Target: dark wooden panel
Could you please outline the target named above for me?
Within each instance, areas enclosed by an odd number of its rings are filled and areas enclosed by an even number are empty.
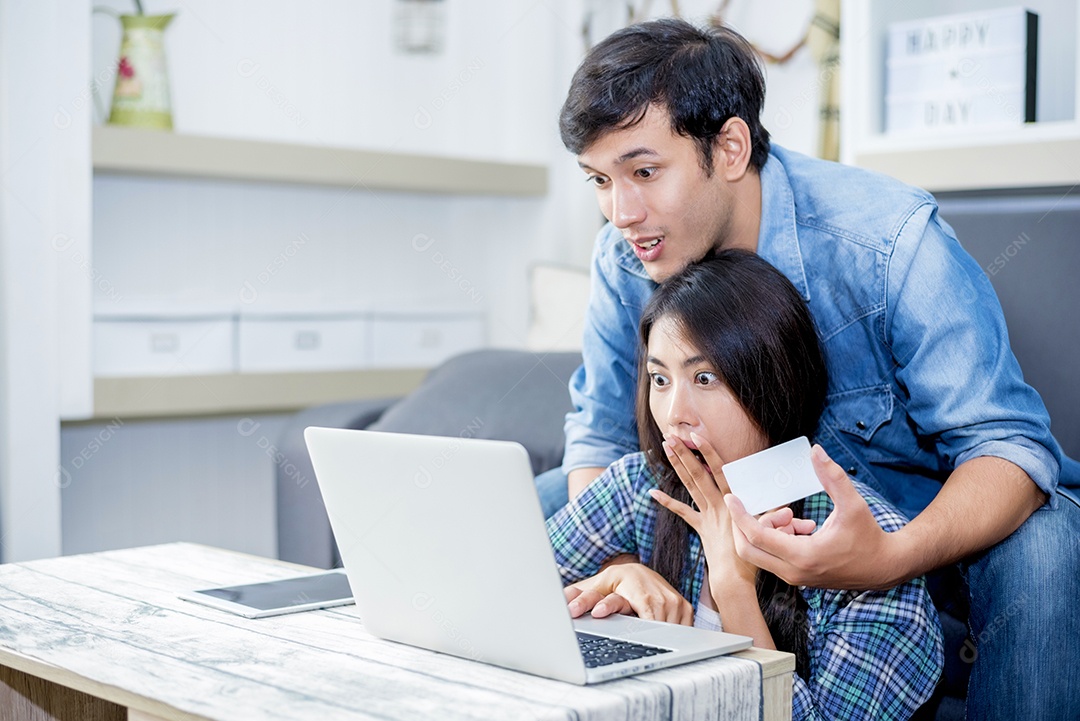
[[[0,665],[0,721],[127,721],[127,712],[124,707]]]

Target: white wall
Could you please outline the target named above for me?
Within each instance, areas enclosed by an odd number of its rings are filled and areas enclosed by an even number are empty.
[[[62,3],[49,0],[31,3],[0,0],[0,560],[9,561],[56,555],[60,549],[60,493],[66,479],[58,474],[59,420],[63,402],[70,412],[88,407],[90,378],[77,372],[88,364],[89,338],[72,309],[88,307],[90,280],[82,267],[70,261],[69,252],[86,252],[89,246],[89,111],[75,104],[89,75],[89,16],[66,19]]]
[[[63,554],[74,554],[177,541],[196,542],[273,558],[277,552],[275,493],[275,465],[279,436],[290,416],[263,415],[158,421],[143,421],[118,419],[71,425],[63,430],[61,452],[72,479],[62,493]],[[298,482],[315,482],[312,478],[297,478]]]
[[[522,346],[528,317],[526,276],[530,263],[540,259],[585,265],[598,220],[591,197],[579,187],[577,168],[558,142],[556,119],[569,76],[581,56],[574,2],[447,3],[446,45],[443,55],[404,55],[391,45],[395,3],[251,1],[189,0],[166,32],[176,132],[550,164],[552,192],[544,199],[512,199],[442,196],[210,181],[106,177],[95,179],[94,219],[95,271],[109,282],[97,285],[96,304],[136,306],[146,300],[235,306],[240,289],[303,237],[287,264],[259,287],[259,302],[341,303],[380,308],[422,305],[486,310],[492,345]],[[94,15],[94,69],[108,99],[120,34],[114,17]],[[146,0],[147,13],[177,6],[160,0]],[[470,293],[461,291],[460,277],[469,278]],[[111,0],[113,8],[128,9],[124,0]]]

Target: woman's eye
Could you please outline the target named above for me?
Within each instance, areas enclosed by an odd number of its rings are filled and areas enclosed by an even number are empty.
[[[655,387],[663,387],[668,384],[668,380],[663,376],[657,373],[651,373],[650,376],[652,383]]]
[[[695,378],[696,382],[702,385],[709,385],[716,382],[718,379],[716,373],[703,371],[696,374]]]

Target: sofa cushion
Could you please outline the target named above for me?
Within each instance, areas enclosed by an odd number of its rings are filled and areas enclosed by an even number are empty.
[[[561,464],[564,445],[564,416],[572,409],[568,389],[569,377],[582,361],[579,352],[542,353],[489,349],[458,355],[435,368],[415,391],[393,406],[375,423],[369,426],[369,430],[514,441],[522,444],[529,453],[535,475]]]
[[[533,351],[581,351],[583,330],[590,289],[589,269],[541,263],[533,266],[530,273],[530,321],[525,344],[527,349]]]

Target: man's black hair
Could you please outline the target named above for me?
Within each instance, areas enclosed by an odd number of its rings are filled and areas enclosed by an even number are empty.
[[[592,49],[576,72],[560,115],[560,131],[564,146],[577,156],[604,134],[639,123],[651,104],[667,109],[674,133],[694,139],[706,171],[711,174],[713,145],[725,122],[737,116],[748,124],[752,146],[750,165],[759,172],[769,156],[769,134],[760,123],[765,93],[764,73],[758,55],[743,37],[728,27],[699,28],[683,20],[669,18],[640,23],[615,32]]]

